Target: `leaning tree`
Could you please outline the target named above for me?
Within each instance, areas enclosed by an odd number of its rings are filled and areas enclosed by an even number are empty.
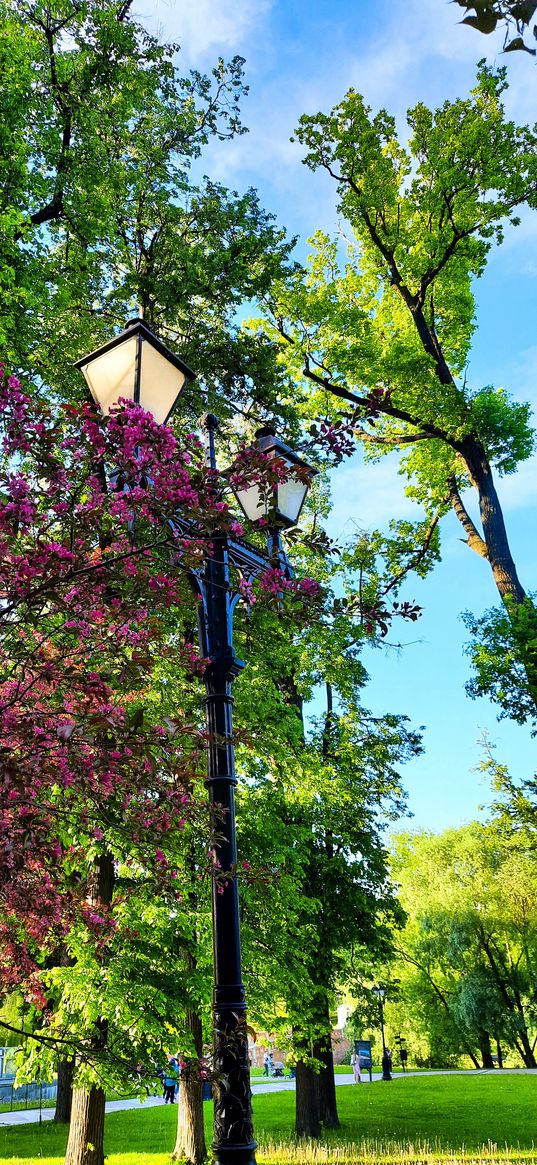
[[[292,395],[312,422],[313,436],[340,459],[359,445],[370,459],[399,450],[409,495],[420,502],[432,523],[451,509],[459,520],[465,544],[488,564],[502,604],[503,620],[484,618],[479,623],[479,636],[492,650],[475,654],[478,690],[492,692],[504,712],[523,707],[522,718],[534,719],[537,702],[537,611],[516,570],[495,477],[514,472],[535,448],[529,406],[512,399],[503,389],[470,385],[467,367],[475,321],[473,282],[483,271],[492,245],[501,243],[507,228],[518,224],[521,207],[535,207],[537,196],[537,134],[506,119],[502,101],[506,71],[480,67],[476,86],[468,98],[449,101],[433,113],[421,103],[407,113],[411,140],[401,146],[394,119],[383,110],[374,116],[360,95],[352,90],[331,113],[301,117],[296,137],[305,148],[305,165],[330,175],[338,194],[337,208],[345,221],[342,243],[317,234],[309,267],[276,286],[266,300],[266,330],[278,345]],[[510,680],[506,686],[494,665],[493,638],[503,641],[495,663],[508,656]],[[476,498],[478,517],[472,514],[468,491]]]

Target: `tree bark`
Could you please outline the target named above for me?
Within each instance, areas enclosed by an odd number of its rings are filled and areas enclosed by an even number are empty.
[[[328,1128],[339,1128],[340,1124],[337,1108],[333,1053],[331,1038],[329,1033],[330,1025],[328,1000],[325,996],[324,1007],[327,1033],[316,1042],[314,1049],[314,1055],[323,1063],[318,1079],[319,1105],[319,1113],[322,1124]]]
[[[487,550],[487,556],[499,594],[503,602],[507,599],[511,599],[519,605],[527,595],[518,578],[515,564],[511,554],[503,514],[496,490],[490,463],[482,446],[474,438],[466,438],[461,447],[461,454],[467,467],[472,483],[478,495],[483,536]]]
[[[321,1131],[320,1118],[318,1078],[309,1065],[299,1059],[296,1066],[296,1107],[295,1134],[300,1137],[308,1137],[318,1139]]]
[[[491,1040],[488,1031],[482,1031],[479,1036],[479,1044],[482,1061],[482,1065],[483,1069],[494,1069],[494,1062],[492,1056]]]
[[[65,1165],[104,1165],[104,1139],[105,1093],[101,1088],[93,1087],[89,1089],[75,1088],[73,1094],[72,1115],[65,1161]]]
[[[522,1019],[521,1021],[523,1025],[518,1036],[522,1050],[523,1060],[526,1068],[533,1069],[537,1067],[537,1063],[531,1041],[530,1040],[526,1029],[524,1020]]]
[[[54,1119],[54,1123],[69,1123],[71,1116],[73,1085],[74,1061],[69,1059],[63,1059],[58,1062],[57,1083],[57,1092]]]
[[[198,1063],[190,1070],[182,1071],[179,1080],[178,1117],[176,1141],[172,1156],[172,1160],[185,1159],[188,1165],[202,1165],[207,1156],[204,1128],[203,1109],[203,1083],[200,1078]],[[202,1024],[199,1015],[191,1009],[186,1010],[186,1028],[192,1034],[197,1060],[201,1058],[203,1049],[202,1038]]]
[[[75,1087],[73,1094],[71,1120],[65,1161],[65,1165],[104,1165],[104,1138],[105,1092],[101,1087],[92,1086],[88,1089]],[[92,907],[107,906],[112,902],[115,877],[113,857],[108,853],[102,853],[97,859],[88,881],[87,900]],[[105,1017],[100,1017],[95,1024],[95,1029],[90,1041],[90,1052],[97,1055],[106,1047],[108,1032],[108,1022]]]

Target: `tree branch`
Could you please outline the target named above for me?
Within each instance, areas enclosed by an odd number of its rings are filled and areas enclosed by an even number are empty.
[[[465,508],[458,490],[455,477],[449,477],[448,486],[450,503],[467,536],[466,542],[468,546],[485,559],[489,560],[489,553],[486,543],[477,530],[473,522]]]
[[[423,560],[426,556],[429,550],[434,532],[439,522],[441,514],[438,511],[431,521],[427,530],[425,538],[422,545],[416,553],[410,558],[408,562],[394,577],[381,593],[384,595],[397,586],[402,579],[411,571],[415,569]]]
[[[420,429],[423,435],[421,439],[430,438],[436,438],[448,444],[454,448],[458,448],[445,431],[434,425],[424,422],[420,422],[405,410],[399,408],[386,401],[382,400],[376,405],[379,411]],[[306,357],[303,372],[304,376],[324,388],[333,395],[350,402],[362,408],[371,409],[371,400],[367,397],[362,397],[327,378],[319,375],[310,368],[308,357]],[[291,343],[295,342],[292,338],[282,332],[283,337]]]
[[[356,429],[355,431],[361,440],[367,443],[371,443],[393,447],[397,447],[401,445],[408,444],[431,439],[430,434],[424,432],[420,432],[415,434],[395,434],[391,437],[383,436],[379,436],[361,429]]]

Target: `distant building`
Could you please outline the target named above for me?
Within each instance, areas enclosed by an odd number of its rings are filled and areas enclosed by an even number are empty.
[[[341,1003],[337,1009],[337,1029],[342,1031],[345,1027],[352,1010],[348,1004]]]

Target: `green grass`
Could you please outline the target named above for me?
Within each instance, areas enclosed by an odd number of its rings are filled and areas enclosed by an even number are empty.
[[[43,1097],[41,1104],[39,1099],[26,1101],[22,1100],[14,1101],[12,1105],[8,1102],[0,1104],[0,1113],[13,1112],[54,1108],[55,1100]],[[137,1095],[132,1089],[128,1089],[121,1092],[115,1091],[107,1091],[106,1096],[107,1100],[114,1100],[131,1098]]]
[[[365,1139],[403,1143],[424,1141],[457,1150],[463,1147],[474,1149],[490,1142],[514,1148],[537,1149],[537,1076],[449,1076],[400,1078],[391,1082],[343,1086],[337,1089],[338,1109],[342,1126],[336,1139],[358,1141]],[[294,1107],[292,1094],[284,1093],[277,1097],[257,1097],[255,1107],[259,1114],[264,1135],[277,1139],[287,1134],[292,1126]],[[276,1102],[260,1107],[263,1100]]]
[[[10,1112],[11,1111],[15,1112],[32,1109],[39,1109],[40,1105],[38,1100],[30,1100],[26,1103],[25,1101],[14,1101],[12,1105],[9,1102],[0,1104],[0,1113]],[[41,1107],[46,1108],[50,1107],[54,1102],[44,1100]]]
[[[263,1076],[263,1068],[252,1068],[250,1073],[252,1085],[263,1082],[269,1082],[273,1079],[277,1081],[278,1078]],[[336,1065],[334,1069],[336,1075],[352,1075],[352,1068],[350,1064],[343,1064],[341,1065]],[[380,1072],[380,1067],[374,1067],[372,1068],[373,1073]],[[287,1071],[284,1078],[289,1079],[289,1074]]]
[[[289,1092],[254,1096],[255,1133],[260,1141],[258,1165],[424,1165],[441,1162],[451,1165],[500,1165],[537,1165],[537,1076],[467,1076],[413,1077],[382,1083],[342,1086],[336,1090],[342,1129],[324,1135],[321,1144],[306,1145],[293,1142],[294,1094]],[[153,1108],[113,1113],[106,1118],[107,1165],[169,1165],[169,1154],[173,1146],[176,1116],[175,1108],[161,1106]],[[0,1129],[0,1157],[14,1165],[62,1165],[67,1131],[47,1122],[40,1126],[36,1124]],[[212,1105],[205,1104],[209,1140]]]

